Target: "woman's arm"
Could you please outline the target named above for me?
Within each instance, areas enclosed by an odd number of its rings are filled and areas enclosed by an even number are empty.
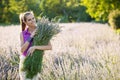
[[[28,40],[24,43],[23,35],[21,31],[20,35],[21,47],[21,52],[23,53],[28,47],[30,42]],[[36,33],[36,30],[38,29],[35,29],[30,36],[30,38],[33,38]]]
[[[34,49],[41,50],[52,50],[52,47],[50,41],[48,45],[37,46],[33,46],[36,48]]]
[[[50,41],[48,45],[36,46],[34,46],[30,47],[28,51],[29,55],[33,55],[31,54],[36,50],[52,50],[52,47]]]
[[[21,31],[20,36],[21,48],[21,49],[22,54],[28,47],[29,46],[29,42],[27,40],[24,44],[24,41],[23,36]]]

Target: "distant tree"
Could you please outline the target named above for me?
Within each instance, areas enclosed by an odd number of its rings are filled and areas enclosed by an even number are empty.
[[[18,23],[19,21],[19,15],[22,11],[23,12],[27,10],[27,7],[25,3],[25,0],[10,0],[9,5],[9,14],[11,15],[11,19],[10,22],[13,23]]]
[[[32,10],[35,14],[35,16],[38,16],[40,13],[40,7],[39,9],[40,0],[1,0],[0,3],[0,19],[1,17],[0,23],[10,24],[15,23],[19,23],[19,14],[26,11]]]
[[[90,19],[90,16],[85,12],[86,8],[85,7],[80,5],[80,0],[41,0],[40,4],[40,8],[42,12],[41,16],[42,14],[42,16],[46,16],[50,18],[50,19],[54,18],[56,19],[60,19],[62,23],[63,22],[77,22],[75,21],[79,22],[82,21],[86,21]]]
[[[14,22],[18,22],[19,18],[18,20],[19,15],[21,12],[30,11],[30,10],[34,12],[36,17],[37,16],[40,14],[40,7],[39,9],[40,0],[10,0],[10,5],[9,3],[10,7],[9,9],[12,15],[12,19],[13,17],[12,21]],[[16,14],[15,15],[15,13],[16,13]]]
[[[81,0],[81,4],[85,6],[87,8],[87,12],[89,13],[91,17],[97,19],[95,20],[100,20],[107,21],[108,20],[108,16],[111,11],[116,9],[120,9],[120,3],[119,5],[120,1],[118,0]]]
[[[64,4],[61,4],[61,0],[41,0],[40,4],[40,8],[42,12],[42,15],[49,17],[50,19],[56,16],[61,14],[62,12],[62,5]]]
[[[6,22],[4,23],[9,23],[8,15],[9,16],[10,16],[9,13],[9,7],[8,3],[9,5],[9,0],[1,0],[0,3],[0,23]]]
[[[27,10],[32,10],[34,13],[36,17],[41,13],[40,6],[39,7],[40,3],[41,0],[23,0],[25,1],[25,5],[27,8]]]
[[[81,1],[82,0],[0,0],[0,23],[10,24],[15,23],[19,23],[19,15],[22,11],[23,12],[31,10],[34,12],[36,17],[45,16],[49,18],[50,20],[54,18],[55,21],[60,20],[60,22],[73,22],[90,21],[91,19],[91,17],[84,11],[86,11],[86,7],[80,5]]]

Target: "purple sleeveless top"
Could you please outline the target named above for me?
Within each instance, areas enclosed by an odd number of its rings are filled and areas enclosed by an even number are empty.
[[[28,27],[26,30],[22,31],[24,42],[25,43],[30,36],[32,34],[28,32]],[[27,52],[28,50],[32,45],[32,41],[31,41],[28,47],[23,53],[22,55],[27,56]]]

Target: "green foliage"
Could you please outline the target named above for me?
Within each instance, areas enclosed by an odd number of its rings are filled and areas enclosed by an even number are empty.
[[[9,0],[1,0],[0,3],[0,21],[1,23],[4,22],[8,24],[9,24],[9,19],[11,19],[7,17],[10,17],[9,12],[10,12],[9,10],[9,6],[8,3],[9,5]]]
[[[39,6],[40,2],[39,0],[30,0],[32,1],[26,0],[1,0],[0,3],[0,7],[1,5],[0,10],[0,16],[1,20],[0,18],[0,23],[4,23],[8,24],[15,23],[19,23],[19,14],[26,11],[33,10],[31,11],[35,12],[35,16],[38,16],[40,14],[40,10]]]
[[[110,26],[114,29],[120,29],[120,10],[116,10],[112,11],[109,15],[109,22]]]
[[[87,8],[87,12],[89,13],[91,17],[97,19],[95,20],[100,20],[107,21],[108,20],[108,16],[111,11],[116,9],[120,9],[119,0],[81,0],[81,4],[85,6]]]
[[[1,0],[0,3],[0,16],[1,20],[0,18],[0,23],[4,23],[8,24],[15,23],[19,23],[19,14],[23,12],[32,10],[34,13],[36,18],[37,17],[41,17],[45,16],[49,18],[51,21],[54,17],[54,20],[58,21],[59,19],[59,22],[73,22],[90,21],[91,19],[91,18],[87,12],[86,14],[86,9],[85,7],[80,5],[81,1],[82,0],[29,0],[31,1],[27,0]]]
[[[37,24],[38,28],[37,33],[34,38],[33,43],[34,46],[45,45],[47,45],[52,37],[58,33],[60,29],[58,25],[57,24],[53,24],[53,23],[48,21],[48,19],[42,18],[41,20],[37,22]],[[38,72],[41,72],[42,61],[44,52],[43,50],[36,50],[34,51],[32,56],[30,55],[26,57],[24,64],[23,71],[25,71],[27,72],[26,75],[27,73],[26,77],[28,78],[32,78],[36,75],[37,75]]]
[[[40,7],[39,8],[40,2],[40,0],[25,0],[25,3],[27,7],[27,10],[32,10],[35,14],[36,18],[41,12]]]
[[[89,15],[85,12],[86,8],[80,5],[80,0],[68,0],[70,1],[66,0],[55,0],[57,1],[53,0],[46,0],[48,1],[44,0],[41,0],[40,8],[42,12],[43,12],[41,16],[45,16],[49,17],[49,19],[55,18],[56,21],[60,20],[58,21],[63,22],[76,22],[85,21],[89,21],[91,19]]]

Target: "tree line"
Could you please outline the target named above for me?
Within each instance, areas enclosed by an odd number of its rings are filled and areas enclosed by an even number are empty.
[[[116,9],[120,9],[119,0],[99,0],[101,1],[95,0],[0,0],[0,23],[9,24],[19,23],[19,14],[26,11],[30,11],[30,10],[34,12],[36,18],[40,18],[40,17],[44,16],[50,19],[50,20],[53,19],[54,21],[65,22],[80,22],[95,21],[104,21],[104,22],[108,21],[108,16],[111,11]]]

